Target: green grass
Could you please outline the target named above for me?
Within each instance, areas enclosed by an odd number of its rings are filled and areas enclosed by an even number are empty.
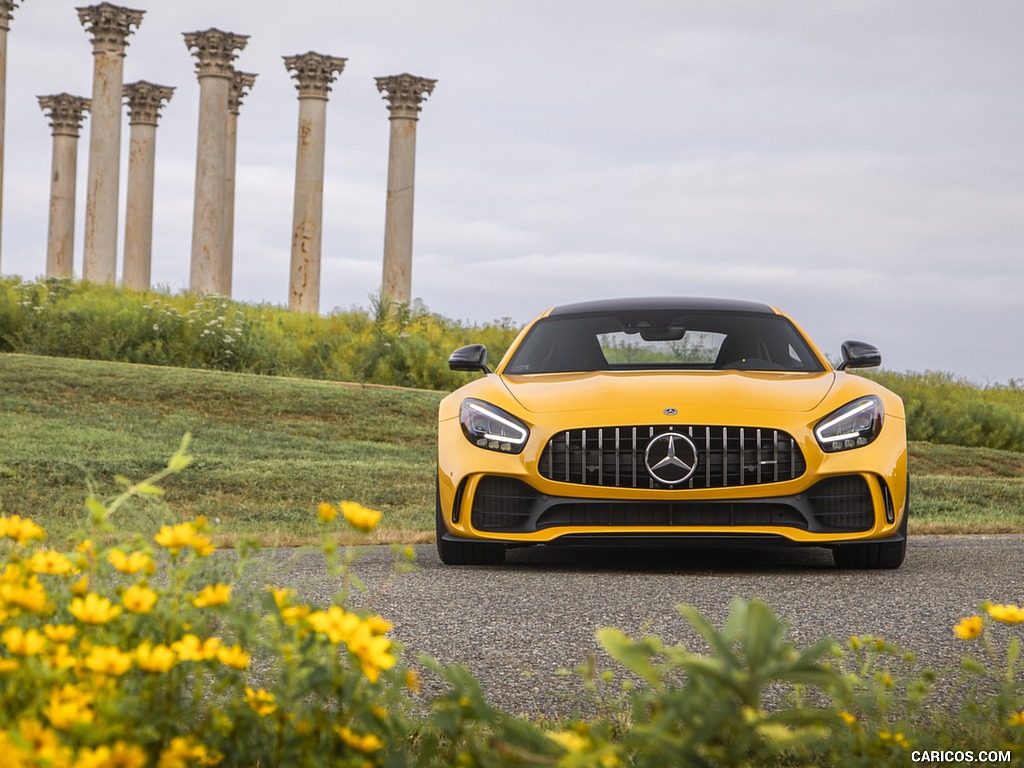
[[[119,493],[118,476],[137,481],[162,468],[186,432],[191,434],[195,465],[166,481],[166,507],[134,508],[116,523],[126,530],[151,529],[166,521],[203,514],[218,524],[221,545],[252,536],[269,546],[306,544],[320,541],[315,508],[319,502],[351,499],[385,511],[377,541],[416,542],[432,539],[436,408],[443,394],[439,392],[68,359],[0,354],[0,510],[35,518],[59,541],[71,536],[84,516],[84,496],[91,485],[104,500]],[[913,487],[911,532],[1024,532],[1024,453],[914,442],[909,446]]]

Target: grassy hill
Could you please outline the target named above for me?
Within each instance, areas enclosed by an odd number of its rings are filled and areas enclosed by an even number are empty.
[[[321,501],[355,500],[386,512],[377,540],[406,542],[432,540],[436,407],[444,393],[420,390],[0,353],[0,511],[39,519],[58,540],[73,534],[84,514],[84,498],[89,486],[103,499],[119,493],[118,476],[137,481],[163,467],[186,431],[192,434],[193,467],[165,482],[166,504],[133,507],[120,522],[126,529],[146,531],[168,521],[204,514],[217,524],[222,546],[252,535],[268,546],[312,543],[319,540],[315,506]],[[1024,532],[1024,453],[912,442],[911,462],[914,490],[911,532]]]

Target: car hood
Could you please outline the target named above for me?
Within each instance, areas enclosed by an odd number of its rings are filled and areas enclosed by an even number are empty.
[[[631,408],[639,406],[655,407],[659,411],[674,407],[681,414],[708,407],[742,410],[805,412],[812,410],[822,402],[834,384],[834,372],[812,373],[715,371],[673,372],[591,372],[583,373],[503,376],[502,380],[512,397],[526,410],[533,413],[552,413]]]

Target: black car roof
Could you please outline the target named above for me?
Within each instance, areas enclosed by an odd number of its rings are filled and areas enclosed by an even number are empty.
[[[694,297],[636,297],[599,300],[561,305],[557,306],[551,311],[550,316],[645,310],[662,310],[687,312],[728,311],[752,313],[777,314],[770,306],[761,303],[738,300]]]

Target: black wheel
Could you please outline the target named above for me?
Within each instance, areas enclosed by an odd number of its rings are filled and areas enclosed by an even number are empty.
[[[908,476],[907,493],[904,513],[899,530],[903,537],[901,541],[895,542],[838,545],[833,548],[833,558],[837,567],[845,569],[897,569],[903,564],[906,554],[908,521],[910,509],[910,488]]]
[[[439,489],[436,489],[436,510],[435,514],[436,528],[436,542],[439,559],[446,565],[497,565],[504,561],[506,553],[506,547],[502,544],[482,543],[470,541],[457,541],[447,540],[442,537],[447,531],[443,519],[439,495]]]

